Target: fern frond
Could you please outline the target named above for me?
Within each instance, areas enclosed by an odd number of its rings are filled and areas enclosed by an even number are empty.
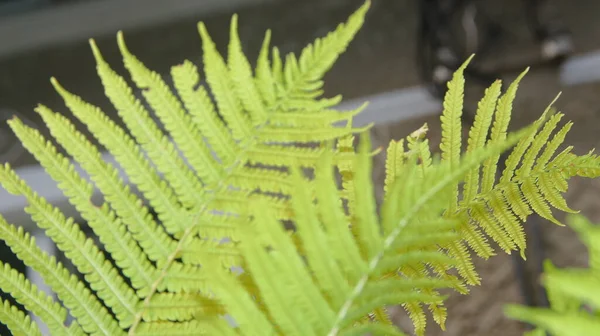
[[[458,164],[461,152],[462,133],[461,118],[463,111],[464,81],[463,72],[473,57],[472,55],[468,60],[464,62],[454,74],[452,79],[448,84],[448,90],[444,99],[444,109],[440,118],[441,124],[442,138],[440,144],[442,159],[451,162],[452,166]],[[456,201],[458,198],[458,189],[454,192],[454,196],[450,202],[448,210],[451,213],[456,210]]]
[[[81,334],[82,331],[76,322],[69,328],[65,327],[65,323],[67,312],[59,303],[55,302],[53,298],[41,291],[20,273],[7,264],[1,263],[0,274],[0,284],[4,292],[9,294],[19,303],[42,320],[53,333],[61,334],[74,335]],[[11,328],[25,329],[29,328],[27,319],[20,320],[18,312],[13,311],[18,309],[7,302],[4,302],[2,311],[5,315],[0,318],[0,320],[10,328],[13,333],[16,332]],[[2,225],[6,225],[5,220],[1,218]]]
[[[45,108],[40,107],[37,110],[55,138],[66,150],[84,169],[90,176],[122,221],[144,249],[145,254],[149,256],[151,260],[158,261],[167,257],[170,250],[174,248],[175,243],[165,232],[157,228],[157,224],[149,213],[148,209],[142,205],[142,200],[135,196],[119,177],[116,168],[103,161],[100,153],[97,148],[87,141],[83,134],[75,130],[74,125],[65,118]]]
[[[324,98],[322,77],[347,46],[363,22],[369,0],[349,20],[299,54],[282,55],[270,45],[270,32],[266,33],[254,70],[244,53],[238,34],[238,16],[232,17],[227,58],[221,55],[203,23],[198,26],[203,52],[203,81],[197,67],[188,60],[171,68],[173,92],[159,74],[147,68],[126,46],[122,32],[116,36],[126,69],[157,118],[153,118],[124,79],[111,69],[94,42],[90,41],[100,79],[124,126],[106,117],[101,110],[67,91],[53,78],[52,83],[72,113],[114,157],[133,185],[122,179],[116,166],[102,160],[101,150],[86,139],[67,118],[41,105],[37,110],[55,140],[71,157],[58,153],[56,146],[16,118],[9,123],[28,151],[32,153],[92,229],[115,264],[106,260],[101,250],[73,222],[32,191],[8,166],[0,170],[0,182],[10,193],[25,196],[31,216],[83,274],[86,282],[79,280],[36,246],[32,237],[4,221],[0,222],[0,238],[57,293],[66,310],[44,295],[13,270],[0,271],[0,289],[12,291],[19,302],[51,324],[58,334],[153,335],[350,335],[362,333],[398,335],[387,314],[387,305],[400,304],[408,311],[418,336],[424,335],[428,310],[442,329],[447,316],[442,289],[453,289],[466,294],[466,284],[479,283],[467,246],[485,258],[495,253],[486,239],[494,239],[506,251],[526,248],[520,221],[534,211],[550,219],[552,207],[570,211],[562,196],[570,176],[600,176],[600,158],[592,153],[578,157],[568,149],[556,155],[570,126],[559,128],[560,114],[547,118],[549,110],[531,127],[514,135],[507,135],[512,105],[521,75],[500,98],[500,82],[493,84],[480,103],[478,115],[469,135],[466,156],[461,157],[462,132],[460,122],[464,89],[463,65],[450,83],[442,117],[441,159],[430,152],[426,125],[388,148],[385,201],[378,216],[371,180],[371,149],[366,127],[354,127],[352,118],[364,108],[341,112],[333,108],[342,97]],[[495,180],[499,154],[516,143],[501,179]],[[27,328],[29,321],[9,306],[0,315]],[[69,328],[63,326],[67,308],[76,320]],[[91,201],[97,187],[104,201],[98,207]],[[357,132],[362,132],[357,154],[353,142]],[[463,199],[459,200],[459,186],[466,174]],[[77,162],[92,182],[74,169]],[[150,216],[150,207],[158,214],[158,220]]]
[[[548,293],[551,308],[538,308],[509,305],[505,307],[505,314],[514,319],[530,323],[538,327],[535,332],[557,336],[582,335],[592,333],[600,329],[600,293],[598,289],[600,285],[600,265],[597,261],[598,253],[600,249],[599,239],[600,231],[597,225],[593,225],[585,217],[578,215],[571,215],[568,219],[568,223],[573,227],[589,251],[590,259],[590,266],[586,269],[559,269],[552,265],[550,261],[545,262],[542,282]]]
[[[102,335],[124,335],[123,331],[107,310],[90,290],[53,257],[49,256],[36,245],[35,239],[25,232],[21,227],[17,228],[7,223],[4,219],[0,217],[0,238],[7,243],[18,258],[38,272],[44,281],[57,295],[84,331],[91,334]],[[77,330],[79,326],[69,333],[80,334]],[[21,282],[21,287],[25,286]]]
[[[42,335],[40,331],[35,322],[31,321],[30,317],[26,315],[20,310],[16,307],[10,304],[10,302],[6,301],[0,299],[0,303],[2,306],[0,309],[0,321],[7,326],[13,336],[40,336]]]
[[[186,165],[173,144],[158,127],[140,101],[133,95],[132,91],[123,78],[114,72],[106,62],[93,42],[91,41],[92,49],[97,65],[97,71],[105,90],[106,95],[115,107],[119,115],[136,141],[144,150],[146,154],[159,171],[164,174],[164,178],[175,191],[179,201],[187,207],[191,207],[204,201],[204,194],[200,180]]]
[[[151,299],[148,307],[143,316],[143,320],[147,322],[152,321],[166,320],[175,321],[189,321],[200,315],[204,317],[219,315],[223,313],[222,307],[215,301],[202,295],[193,293],[161,293],[156,295]]]
[[[264,322],[271,315],[284,335],[334,335],[351,332],[355,328],[362,328],[370,322],[355,324],[388,304],[404,304],[414,315],[418,335],[423,333],[425,320],[417,317],[424,316],[419,306],[425,302],[436,315],[436,320],[443,324],[445,312],[442,306],[444,298],[435,289],[456,287],[459,279],[441,278],[423,272],[423,260],[414,257],[404,259],[405,264],[393,264],[390,260],[397,261],[403,250],[410,250],[423,243],[439,242],[439,229],[445,226],[453,238],[457,222],[449,220],[441,226],[426,222],[413,223],[417,218],[438,219],[451,194],[450,187],[468,170],[485,158],[517,141],[511,138],[508,142],[474,152],[470,158],[456,166],[434,163],[425,171],[419,170],[414,160],[409,162],[406,178],[396,182],[386,203],[382,221],[395,221],[387,225],[393,230],[384,234],[379,230],[378,217],[372,217],[369,207],[354,212],[370,214],[352,219],[352,225],[372,226],[372,235],[377,235],[372,254],[361,255],[358,239],[352,236],[342,211],[335,211],[333,216],[318,216],[337,203],[327,191],[336,188],[331,173],[321,175],[325,169],[331,170],[334,165],[331,153],[325,154],[317,172],[319,185],[330,185],[318,187],[316,204],[306,186],[312,181],[305,181],[297,167],[293,170],[294,188],[291,205],[294,211],[294,224],[301,247],[296,245],[262,199],[247,205],[254,220],[241,231],[240,249],[247,264],[244,269],[252,278],[257,287],[257,296],[266,303],[265,311],[256,312]],[[358,200],[368,200],[359,194],[372,190],[370,186],[369,143],[368,134],[362,134],[357,158],[353,165],[353,197],[356,201],[353,206],[359,207]],[[349,252],[360,257],[349,262],[361,269],[359,274],[347,272],[349,264],[343,266],[344,257],[328,253],[330,241],[343,231],[340,239]],[[210,274],[220,274],[218,294],[241,285],[235,276],[226,274],[213,263]],[[243,305],[237,302],[235,309],[242,315],[246,309],[254,309],[255,303],[248,302]],[[389,271],[399,268],[406,271],[399,277],[389,277]],[[431,253],[430,260],[441,261],[445,257]],[[423,173],[422,178],[411,178]]]
[[[159,322],[141,322],[136,332],[136,335],[145,336],[188,336],[211,335],[221,335],[225,336],[234,335],[238,335],[232,329],[224,325],[226,322],[221,323],[221,327],[216,321],[212,320],[210,324],[195,320],[190,321],[178,322],[163,321]]]
[[[104,245],[106,250],[110,252],[117,264],[131,280],[134,287],[140,289],[151,284],[153,266],[144,258],[141,250],[121,221],[112,211],[106,203],[99,207],[90,202],[94,187],[75,172],[73,165],[63,156],[57,152],[56,148],[41,135],[38,131],[26,126],[19,119],[13,119],[10,123],[11,127],[23,144],[36,158],[54,180],[58,182],[58,186],[89,224]]]
[[[87,126],[90,131],[114,156],[129,178],[145,196],[152,208],[156,211],[161,222],[169,232],[175,232],[180,229],[181,222],[185,217],[175,197],[175,192],[166,183],[162,183],[158,174],[144,156],[139,147],[125,131],[104,115],[100,109],[84,102],[79,98],[64,89],[56,80],[52,78],[52,83],[67,105],[76,117]],[[155,262],[167,256],[174,243],[153,220],[148,219],[144,226],[129,226],[129,230],[134,234],[150,258]],[[148,212],[143,206],[141,212]],[[117,204],[121,209],[123,205]]]
[[[522,222],[533,212],[557,224],[561,224],[552,215],[551,207],[567,212],[576,212],[569,207],[561,194],[567,190],[567,180],[573,176],[600,177],[598,157],[590,153],[586,156],[576,156],[570,153],[570,148],[556,155],[556,150],[563,142],[571,126],[569,122],[551,137],[558,127],[562,114],[552,112],[553,101],[538,120],[533,123],[534,127],[512,150],[505,163],[505,168],[497,182],[497,167],[500,155],[489,157],[482,165],[475,166],[467,175],[460,200],[456,190],[451,204],[459,203],[446,209],[446,215],[450,218],[460,218],[463,224],[459,231],[462,239],[439,246],[460,262],[455,265],[460,275],[470,284],[478,284],[479,280],[465,243],[480,257],[487,258],[495,254],[488,241],[488,237],[495,241],[507,254],[518,249],[524,258],[525,238]],[[518,76],[505,93],[500,96],[500,81],[495,82],[486,92],[479,104],[475,121],[469,133],[467,153],[484,146],[489,133],[488,145],[503,142],[506,137],[512,106],[518,86],[527,70]],[[442,161],[451,162],[460,154],[460,116],[463,87],[462,70],[458,70],[449,85],[442,116],[442,140],[440,146],[442,150]],[[386,165],[386,185],[403,173],[405,158],[401,158],[393,151],[399,151],[393,142],[389,147]],[[429,154],[426,146],[419,148],[409,136],[409,151],[427,158]],[[426,172],[427,163],[419,166]]]
[[[282,73],[283,84],[278,92],[278,104],[291,111],[299,109],[311,109],[311,101],[302,98],[313,98],[320,94],[320,90],[323,84],[321,78],[332,66],[341,53],[345,51],[349,43],[362,25],[366,12],[370,6],[370,1],[368,0],[356,11],[350,17],[346,23],[341,24],[332,32],[322,39],[318,39],[312,44],[304,48],[297,60],[293,55],[288,55]],[[323,100],[320,105],[321,110],[330,107],[339,102],[338,98],[331,100]],[[278,55],[273,55],[274,59],[278,59]]]
[[[477,148],[483,147],[488,136],[490,126],[491,124],[499,95],[500,97],[502,82],[497,79],[490,87],[486,89],[484,96],[479,103],[474,122],[469,132],[467,152],[471,152]],[[464,202],[472,200],[478,191],[479,187],[480,167],[477,167],[468,173],[464,186],[464,193],[462,201]]]
[[[6,165],[0,169],[0,182],[6,190],[13,194],[25,196],[29,204],[26,210],[39,227],[46,230],[47,235],[68,258],[85,277],[90,286],[97,294],[111,309],[119,319],[121,326],[127,326],[133,316],[137,299],[134,292],[125,282],[111,263],[106,260],[104,256],[91,239],[86,237],[72,219],[66,219],[62,212],[49,204],[30,189],[23,180],[19,178],[10,166]]]
[[[253,75],[250,65],[243,52],[238,33],[238,18],[235,14],[231,19],[230,34],[230,41],[228,51],[228,68],[232,75],[233,82],[233,86],[241,100],[242,105],[247,112],[255,127],[261,125],[268,120],[268,114],[257,87]],[[263,92],[269,91],[275,88],[274,84],[269,87],[267,83],[267,87],[263,88]]]
[[[190,114],[192,120],[200,131],[202,136],[210,143],[212,149],[215,153],[222,165],[228,166],[232,164],[236,156],[237,146],[234,140],[223,122],[215,112],[215,107],[211,100],[205,87],[199,83],[200,78],[197,67],[191,62],[186,60],[180,65],[172,67],[171,74],[175,87],[187,110]]]
[[[488,142],[489,144],[503,141],[506,136],[506,134],[510,121],[512,109],[512,105],[516,95],[520,82],[529,70],[528,68],[513,81],[505,93],[499,99],[495,115],[493,124]],[[483,174],[481,184],[481,193],[487,192],[492,189],[496,177],[497,167],[499,156],[488,159],[483,166]],[[539,120],[543,120],[544,116]],[[507,170],[508,168],[508,161],[507,163]]]
[[[487,156],[494,155],[514,143],[524,132],[502,143],[493,145],[484,151],[480,150],[472,153],[457,167],[447,162],[429,169],[423,179],[411,179],[411,173],[407,177],[405,183],[396,183],[391,192],[397,197],[403,195],[403,199],[393,199],[398,205],[402,218],[396,225],[395,229],[387,234],[380,251],[369,263],[369,268],[366,273],[357,283],[348,299],[338,312],[336,320],[328,335],[335,335],[339,333],[342,322],[350,311],[354,301],[360,298],[369,281],[370,277],[390,248],[395,244],[397,239],[413,218],[426,209],[428,213],[434,213],[444,208],[444,203],[451,199],[455,183],[461,175],[478,164]],[[420,300],[417,302],[427,302],[436,303],[442,300],[433,297],[429,300]],[[411,168],[414,175],[415,168]],[[362,305],[360,309],[365,309]]]

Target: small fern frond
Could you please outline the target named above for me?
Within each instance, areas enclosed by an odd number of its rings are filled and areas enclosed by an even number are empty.
[[[447,162],[438,165],[434,164],[422,179],[411,178],[416,170],[416,165],[412,165],[403,183],[396,183],[391,192],[391,198],[385,202],[394,202],[399,204],[393,206],[401,220],[397,222],[394,229],[385,236],[381,249],[375,257],[368,262],[369,267],[366,273],[359,279],[344,305],[339,309],[336,319],[328,335],[335,335],[339,333],[343,321],[352,311],[353,302],[362,297],[363,291],[369,283],[370,278],[384,256],[398,244],[397,240],[414,219],[427,213],[436,213],[445,208],[446,202],[453,197],[454,185],[464,173],[478,164],[488,156],[497,154],[517,141],[519,137],[523,135],[524,130],[505,142],[493,145],[485,150],[479,150],[467,155],[463,162],[455,166]],[[434,294],[419,294],[424,296],[415,302],[440,303],[444,299]],[[381,291],[380,294],[386,294],[390,291]],[[359,306],[364,310],[366,303]],[[423,301],[425,296],[430,298]],[[387,214],[390,214],[392,210],[388,210]]]
[[[590,223],[587,219],[579,215],[575,216],[571,215],[568,219],[569,224],[576,230],[580,238],[587,247],[590,253],[590,266],[586,269],[559,269],[552,265],[550,261],[545,262],[542,282],[548,293],[551,308],[538,308],[509,305],[505,307],[505,314],[514,319],[532,324],[538,327],[535,332],[544,335],[548,333],[554,336],[571,336],[589,334],[594,331],[600,330],[600,318],[598,314],[600,310],[600,268],[597,259],[600,248],[599,240],[600,232],[598,226]]]
[[[507,254],[518,249],[524,258],[525,238],[522,222],[534,212],[542,217],[560,225],[553,215],[552,208],[571,213],[576,212],[569,207],[561,194],[567,190],[567,180],[573,176],[600,177],[600,162],[595,155],[575,156],[568,149],[556,155],[556,150],[561,146],[572,123],[558,128],[562,113],[553,113],[552,106],[557,97],[534,123],[534,127],[512,150],[505,162],[505,168],[497,181],[499,155],[491,156],[481,165],[476,166],[468,173],[464,182],[462,199],[456,191],[451,203],[458,205],[447,208],[446,215],[450,218],[460,218],[463,224],[459,229],[461,240],[439,246],[459,261],[456,267],[460,275],[470,284],[478,284],[479,280],[466,246],[482,258],[489,258],[495,253],[487,238],[493,239]],[[488,137],[487,144],[501,143],[505,140],[509,124],[512,105],[520,82],[527,70],[517,77],[504,94],[500,95],[501,82],[497,81],[490,86],[479,103],[475,121],[470,130],[466,152],[469,153],[484,146]],[[462,75],[466,62],[449,82],[442,117],[442,140],[440,146],[442,153],[442,161],[452,162],[460,152],[461,135],[460,118],[464,82]],[[404,171],[398,153],[404,152],[393,142],[388,149],[388,156],[386,164],[386,186]],[[420,148],[409,144],[409,150],[426,159],[430,155],[427,146]],[[424,171],[428,170],[426,162],[419,166]]]

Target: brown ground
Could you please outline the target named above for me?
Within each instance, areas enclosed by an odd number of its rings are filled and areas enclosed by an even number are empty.
[[[367,22],[352,46],[328,75],[326,93],[341,93],[350,98],[419,84],[414,63],[415,29],[415,0],[375,0]],[[67,87],[91,101],[106,107],[106,99],[102,97],[87,43],[83,41],[73,45],[51,48],[0,61],[0,106],[11,108],[35,120],[31,109],[39,101],[64,111],[48,81],[48,76],[55,75]],[[274,28],[273,42],[285,52],[298,50],[308,42],[330,30],[363,1],[357,0],[311,0],[289,2],[267,8],[251,8],[240,11],[240,32],[248,52],[255,53],[266,28]],[[454,296],[449,300],[448,336],[515,336],[521,333],[520,325],[504,318],[501,311],[503,304],[521,301],[510,257],[501,254],[486,262],[477,262],[483,281],[482,286],[473,289],[469,297]],[[600,128],[600,85],[596,84],[570,88],[559,87],[554,70],[534,67],[522,84],[515,108],[514,127],[537,118],[559,90],[565,91],[558,105],[575,124],[567,140],[581,152],[600,145],[600,137],[596,134]],[[125,32],[131,49],[150,67],[165,73],[173,65],[187,58],[198,61],[200,46],[194,22],[204,19],[218,44],[223,47],[229,15],[209,18],[194,17],[186,21],[141,31]],[[575,41],[579,52],[597,49],[600,44],[600,26],[596,17],[600,10],[600,2],[581,0],[559,1],[567,22],[575,34]],[[558,266],[585,265],[586,253],[570,230],[543,223],[543,238],[547,253]],[[513,37],[509,45],[499,45],[490,61],[509,62],[526,55],[535,55],[535,49],[525,31],[518,0],[501,1],[509,10],[500,15],[518,38]],[[600,180],[574,180],[567,196],[569,203],[596,222],[600,222]],[[437,117],[416,119],[398,124],[381,125],[372,130],[375,144],[386,144],[391,138],[400,139],[428,121],[432,138],[439,137],[439,121]],[[111,36],[99,38],[99,46],[111,64],[118,64],[115,39]],[[379,186],[381,182],[381,163],[375,166]],[[427,335],[442,335],[433,324]],[[31,164],[30,158],[22,158],[16,165]],[[516,68],[523,68],[534,60],[533,56]],[[509,49],[515,51],[512,58],[505,57]],[[396,316],[401,323],[405,322],[400,313]]]

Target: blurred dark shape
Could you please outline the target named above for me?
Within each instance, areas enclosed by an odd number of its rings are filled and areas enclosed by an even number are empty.
[[[478,11],[481,0],[419,0],[419,22],[417,44],[417,60],[421,77],[431,91],[434,96],[441,98],[445,92],[445,86],[452,74],[469,55],[476,53],[479,59],[485,54],[489,46],[499,39],[504,32],[504,27],[487,16],[484,11]],[[561,61],[572,52],[573,47],[570,33],[567,27],[563,23],[553,0],[524,0],[524,14],[535,41],[540,45],[540,59],[545,62],[552,62]],[[484,73],[477,69],[477,60],[465,71],[465,75],[488,84],[499,76],[496,74]]]

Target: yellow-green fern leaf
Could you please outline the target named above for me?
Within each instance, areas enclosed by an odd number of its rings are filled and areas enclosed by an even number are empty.
[[[204,68],[206,79],[214,95],[220,113],[223,117],[231,131],[234,141],[240,141],[246,138],[246,141],[252,139],[252,124],[248,116],[243,109],[240,101],[234,90],[234,84],[229,71],[225,62],[217,50],[204,24],[200,23],[198,26],[202,42],[204,57]]]
[[[493,215],[502,226],[503,229],[521,252],[521,257],[525,259],[525,244],[526,246],[525,233],[523,227],[516,217],[502,192],[499,190],[488,199],[490,210]]]
[[[152,119],[140,101],[133,95],[132,90],[127,84],[124,79],[113,71],[103,58],[95,44],[91,41],[92,50],[97,64],[97,71],[104,87],[105,93],[116,109],[129,131],[144,150],[151,160],[164,175],[165,179],[175,191],[180,201],[188,207],[202,203],[204,199],[204,193],[199,179],[185,163],[173,145]]]
[[[392,185],[396,179],[401,173],[404,162],[404,155],[405,151],[404,146],[404,139],[398,140],[400,141],[391,140],[387,148],[387,155],[385,165],[386,174],[385,175],[384,187],[384,191],[386,195]]]
[[[467,152],[471,152],[477,148],[483,147],[486,142],[498,98],[500,96],[502,83],[501,81],[497,80],[490,87],[486,89],[484,96],[479,103],[474,122],[469,133]],[[479,189],[480,171],[480,167],[477,167],[469,172],[465,180],[463,197],[462,201],[465,202],[470,201],[475,195]]]
[[[371,143],[368,134],[364,132],[360,139],[359,152],[353,165],[353,169],[357,172],[354,176],[354,188],[355,212],[354,216],[356,220],[354,221],[353,226],[355,229],[361,246],[365,247],[365,257],[369,259],[375,256],[378,246],[382,243],[379,226],[377,224],[377,217],[375,201],[372,197],[373,193],[373,189],[369,172],[371,171],[371,164],[369,152],[371,147]]]
[[[294,212],[295,225],[298,236],[303,243],[303,248],[307,262],[311,264],[313,274],[322,291],[329,299],[331,305],[339,305],[344,300],[345,294],[350,290],[343,272],[339,267],[333,255],[325,247],[329,245],[329,240],[326,233],[319,224],[318,214],[312,211],[311,197],[306,189],[299,189],[294,194],[291,201]],[[294,170],[292,178],[296,185],[300,184],[302,179],[301,172]]]
[[[171,136],[174,142],[195,171],[197,176],[206,184],[218,182],[223,176],[223,168],[215,159],[201,137],[189,114],[185,113],[180,102],[171,91],[158,74],[148,69],[134,56],[130,53],[124,41],[121,31],[118,35],[118,44],[125,64],[138,88],[142,90],[144,96]]]
[[[551,116],[548,121],[544,124],[543,128],[538,132],[526,152],[522,159],[521,165],[515,172],[515,176],[517,179],[521,179],[525,176],[529,175],[532,169],[532,167],[542,147],[547,143],[551,133],[555,129],[563,115],[560,112]]]
[[[153,268],[147,259],[141,258],[142,252],[136,242],[121,221],[115,215],[105,202],[100,208],[89,201],[92,195],[93,186],[82,178],[74,169],[72,164],[56,150],[54,146],[43,138],[38,131],[26,126],[19,119],[13,119],[10,124],[16,134],[24,145],[38,160],[55,181],[59,182],[59,187],[86,220],[105,246],[106,250],[110,252],[117,263],[131,280],[135,288],[141,289],[151,284]]]
[[[17,228],[0,218],[0,238],[7,243],[18,258],[38,272],[46,284],[56,293],[58,297],[69,310],[70,314],[76,318],[78,323],[85,332],[98,335],[124,335],[123,331],[107,310],[90,290],[53,257],[49,256],[35,244],[35,239],[21,228]]]
[[[321,39],[317,39],[314,43],[304,48],[297,61],[294,57],[287,57],[283,71],[285,78],[283,88],[283,92],[278,92],[279,100],[286,98],[304,97],[312,94],[320,89],[322,85],[321,78],[328,71],[339,56],[346,48],[361,26],[364,21],[365,14],[370,6],[370,1],[368,0],[358,10],[353,13],[346,23],[340,24],[337,29]],[[302,109],[303,104],[289,104],[288,107],[298,108]],[[335,101],[326,102],[325,108],[332,103],[337,103]]]
[[[161,183],[161,177],[144,156],[141,149],[125,131],[102,113],[98,108],[84,102],[78,97],[66,91],[56,80],[52,78],[52,83],[67,105],[76,117],[87,126],[90,131],[103,146],[107,148],[127,174],[129,178],[145,196],[163,224],[169,232],[177,232],[180,228],[181,222],[185,217],[176,198],[174,190],[165,183]],[[130,227],[152,260],[156,261],[167,256],[173,243],[156,223],[152,224],[149,220],[148,226]]]
[[[154,261],[162,260],[168,257],[168,253],[175,247],[175,243],[165,232],[158,228],[157,224],[149,214],[149,210],[143,205],[142,200],[135,196],[119,177],[116,168],[103,160],[100,153],[95,146],[88,142],[82,134],[75,130],[74,126],[65,118],[45,108],[39,108],[38,111],[53,136],[82,167],[90,176],[116,213],[121,219],[133,236],[143,248],[144,252]],[[179,220],[186,219],[182,215]]]
[[[453,165],[457,165],[461,154],[462,130],[461,118],[463,111],[464,79],[463,73],[468,64],[472,60],[472,56],[465,62],[464,62],[454,74],[452,79],[448,84],[448,90],[444,99],[444,107],[443,112],[440,118],[441,122],[442,136],[440,147],[442,159],[448,161]],[[449,205],[448,212],[453,213],[456,209],[456,205],[458,198],[458,188],[453,193],[454,196]]]
[[[276,98],[276,89],[275,74],[271,71],[269,59],[269,47],[271,39],[271,31],[267,30],[260,50],[255,71],[256,75],[256,85],[265,104],[269,105],[273,104]],[[272,58],[276,58],[274,54]]]
[[[319,206],[321,220],[328,223],[339,223],[339,225],[333,225],[325,227],[329,239],[329,243],[332,247],[331,252],[338,261],[342,270],[346,275],[350,283],[357,280],[366,267],[359,250],[358,245],[348,228],[349,222],[343,210],[342,205],[337,194],[337,189],[329,182],[335,179],[331,168],[333,165],[333,153],[329,151],[324,154],[316,172],[317,192],[320,208]]]
[[[187,60],[180,65],[172,67],[171,72],[175,87],[187,110],[191,114],[191,119],[198,128],[202,135],[210,144],[211,148],[215,153],[222,165],[228,166],[232,164],[236,154],[236,144],[226,126],[216,113],[214,105],[211,100],[205,87],[198,82],[200,78],[197,67]]]
[[[148,309],[144,312],[143,319],[145,322],[162,320],[177,321],[188,321],[194,319],[194,317],[202,315],[205,318],[217,316],[223,313],[223,307],[216,301],[201,294],[193,293],[161,293],[153,296],[148,305]]]
[[[508,253],[514,249],[514,242],[504,230],[501,226],[503,224],[497,220],[487,208],[486,203],[475,203],[470,205],[470,212],[471,216],[491,238],[495,240],[504,251]],[[494,212],[494,209],[490,210]]]
[[[40,336],[42,335],[37,325],[33,322],[29,316],[24,314],[21,310],[14,306],[9,303],[11,302],[5,301],[0,299],[0,305],[2,306],[0,309],[0,320],[3,324],[7,326],[13,336]]]
[[[106,260],[103,254],[96,246],[91,239],[87,238],[71,218],[67,219],[61,211],[49,204],[30,189],[7,165],[0,169],[0,182],[4,188],[12,194],[25,196],[29,204],[25,209],[40,228],[44,229],[46,234],[69,259],[84,276],[86,280],[101,299],[108,304],[119,320],[121,326],[127,327],[131,321],[138,301],[134,291],[128,286],[110,262]]]
[[[513,102],[516,97],[516,92],[521,81],[528,71],[529,67],[513,81],[505,93],[499,99],[491,132],[488,144],[504,141],[511,117],[512,105]],[[481,192],[487,192],[492,189],[496,178],[497,164],[500,156],[496,156],[490,158],[484,162],[481,186]]]
[[[228,49],[228,66],[233,82],[233,86],[241,100],[242,105],[252,121],[253,126],[257,126],[262,124],[268,119],[267,111],[259,92],[258,88],[256,87],[251,67],[243,52],[238,33],[238,18],[236,14],[231,19],[230,34],[230,41]],[[262,47],[261,51],[265,52],[268,45],[268,40],[266,40],[267,45]],[[264,84],[268,86],[263,92],[269,89],[269,84]]]
[[[40,290],[20,273],[15,270],[7,264],[0,263],[0,284],[4,293],[10,294],[17,302],[23,305],[25,309],[34,314],[43,321],[51,332],[56,334],[75,335],[82,335],[83,333],[80,326],[75,322],[70,328],[65,327],[65,322],[67,315],[66,309],[45,293]],[[17,321],[11,323],[11,320],[16,318],[9,316],[10,312],[6,312],[8,301],[4,305],[4,312],[9,319],[0,318],[0,320],[10,328],[11,324],[16,325]],[[6,225],[2,217],[2,225]],[[11,332],[15,332],[11,327]],[[25,326],[20,328],[27,328]]]

